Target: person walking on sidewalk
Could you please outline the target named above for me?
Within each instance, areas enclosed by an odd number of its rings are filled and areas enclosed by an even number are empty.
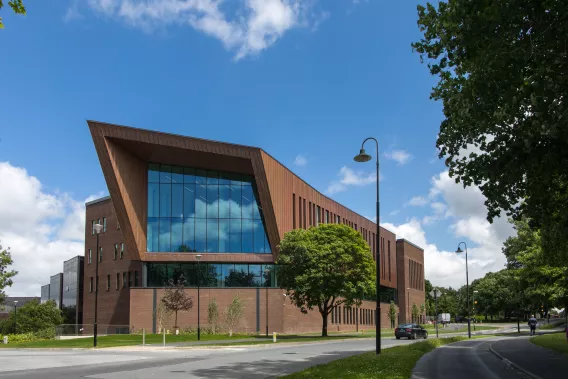
[[[537,320],[534,315],[531,315],[531,317],[528,321],[528,325],[530,328],[530,335],[533,336],[535,335],[535,332],[537,324]]]

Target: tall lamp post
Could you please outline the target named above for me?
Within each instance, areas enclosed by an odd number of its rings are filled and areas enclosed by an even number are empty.
[[[94,333],[93,346],[97,348],[97,315],[98,293],[98,279],[100,254],[99,247],[99,236],[104,227],[100,224],[94,224],[94,230],[96,237],[96,253],[95,276],[95,290],[94,313],[94,318],[93,331]]]
[[[200,260],[202,256],[199,254],[197,255],[196,256],[197,264],[198,270],[197,268],[198,294],[198,303],[197,307],[198,313],[198,321],[197,336],[198,342],[200,339]]]
[[[472,298],[473,306],[473,312],[474,318],[476,314],[476,310],[475,293],[476,293],[480,292],[478,290],[474,290],[473,293],[473,300]],[[476,322],[474,319],[474,332],[476,329]]]
[[[364,145],[368,140],[374,140],[376,144],[376,237],[375,241],[376,247],[376,255],[375,259],[376,267],[376,292],[377,296],[376,305],[376,355],[379,355],[381,351],[381,339],[380,331],[381,323],[380,300],[380,232],[380,209],[379,186],[379,145],[377,139],[370,137],[364,140],[361,146],[360,153],[353,158],[357,162],[369,162],[373,157],[365,152]]]
[[[408,321],[410,317],[411,323],[413,322],[413,321],[411,317],[410,300],[410,295],[409,293],[411,288],[407,288],[407,310],[406,314],[407,314],[406,320]]]
[[[266,336],[268,337],[269,334],[268,329],[268,289],[271,283],[269,273],[270,275],[270,271],[267,267],[264,272],[265,272],[266,282],[267,280],[266,291],[266,299],[265,303],[266,309]]]
[[[471,322],[470,317],[469,296],[469,290],[468,269],[468,259],[467,246],[465,242],[460,242],[456,251],[457,255],[458,254],[465,252],[459,247],[463,244],[465,248],[466,264],[466,298],[468,322],[468,338],[471,338]]]
[[[16,300],[12,303],[14,303],[15,322],[14,327],[14,334],[17,334],[17,307],[18,301]]]

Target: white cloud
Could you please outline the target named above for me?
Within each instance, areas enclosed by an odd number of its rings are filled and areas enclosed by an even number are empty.
[[[432,178],[432,184],[428,198],[433,214],[425,217],[420,221],[414,218],[410,221],[401,225],[385,224],[384,226],[396,233],[398,238],[405,238],[424,248],[425,252],[425,265],[426,277],[437,285],[458,287],[465,284],[465,257],[456,255],[451,251],[443,251],[434,244],[427,240],[425,231],[421,227],[442,219],[450,219],[449,233],[453,233],[454,237],[463,238],[468,244],[470,282],[485,275],[486,273],[503,269],[506,261],[501,249],[504,241],[515,233],[513,228],[504,217],[496,218],[491,225],[486,219],[485,199],[478,187],[469,187],[465,188],[449,177],[448,171],[444,171]]]
[[[389,213],[389,216],[394,216],[399,214],[400,212],[400,210],[396,209],[398,210],[394,210]]]
[[[318,24],[330,16],[328,12],[314,13],[311,9],[312,1],[302,0],[242,0],[229,2],[220,0],[89,0],[88,4],[92,10],[109,17],[123,21],[128,24],[149,31],[172,24],[189,26],[221,41],[225,48],[236,52],[235,59],[240,59],[249,55],[254,55],[271,46],[288,31],[294,28],[305,27],[317,29]]]
[[[338,176],[340,176],[340,180],[332,182],[327,188],[326,193],[331,195],[340,192],[346,191],[349,186],[364,186],[369,184],[376,183],[376,173],[372,172],[368,173],[361,171],[355,171],[347,166],[343,166],[339,171]],[[378,180],[382,180],[382,176],[380,176]]]
[[[300,154],[298,155],[297,155],[294,161],[294,165],[299,166],[306,166],[307,164],[307,159],[304,155]]]
[[[66,12],[64,16],[63,17],[63,21],[67,23],[70,22],[76,21],[84,18],[84,17],[80,12],[78,6],[78,1],[74,0],[70,6],[68,7]]]
[[[403,150],[391,150],[393,151],[385,152],[384,155],[387,159],[396,161],[399,165],[403,165],[407,163],[412,159],[412,155],[407,152]]]
[[[0,226],[0,240],[4,248],[10,247],[14,263],[13,268],[20,272],[14,279],[14,285],[5,291],[12,296],[39,296],[40,286],[48,283],[50,276],[63,271],[63,261],[84,253],[85,217],[84,201],[76,201],[67,194],[51,194],[46,192],[37,178],[29,175],[25,169],[16,167],[7,162],[0,162]],[[94,198],[90,196],[85,202]]]
[[[428,200],[422,196],[414,196],[408,201],[407,205],[416,206],[423,206],[427,204],[428,202]]]

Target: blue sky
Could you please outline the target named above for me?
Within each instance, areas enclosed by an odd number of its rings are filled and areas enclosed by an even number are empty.
[[[374,217],[373,165],[352,162],[364,137],[375,136],[381,143],[381,189],[382,223],[400,235],[426,247],[426,274],[441,285],[464,285],[462,258],[450,255],[459,241],[466,240],[472,248],[474,276],[501,267],[500,243],[512,232],[504,220],[496,226],[484,223],[483,199],[477,189],[464,190],[447,176],[443,162],[437,159],[435,142],[442,115],[442,105],[428,99],[434,81],[409,44],[420,38],[415,1],[292,0],[227,0],[221,3],[209,0],[102,0],[43,2],[27,0],[28,16],[14,16],[6,7],[0,11],[6,28],[0,31],[2,85],[0,92],[0,163],[0,181],[24,182],[4,190],[4,210],[0,199],[0,212],[14,216],[0,221],[0,239],[19,259],[35,253],[46,256],[38,271],[58,270],[47,254],[30,251],[48,243],[63,258],[83,253],[81,221],[83,200],[108,192],[85,120],[89,119],[261,147],[319,190],[363,215]],[[31,293],[38,279],[27,278],[24,272],[21,284],[11,291],[15,294]],[[24,215],[13,206],[19,200],[37,216]],[[76,232],[61,232],[63,227]]]

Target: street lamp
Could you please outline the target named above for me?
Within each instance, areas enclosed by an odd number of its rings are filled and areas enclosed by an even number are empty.
[[[474,290],[473,293],[473,298],[472,300],[473,304],[473,308],[474,318],[476,314],[475,307],[476,309],[475,304],[476,304],[475,301],[475,293],[477,293],[480,291]],[[476,323],[474,320],[474,332],[476,329]]]
[[[411,319],[410,304],[410,295],[409,293],[411,288],[407,288],[407,315],[406,320],[408,321],[409,316]],[[412,322],[413,322],[412,318],[411,321]]]
[[[198,311],[198,321],[197,336],[198,342],[200,339],[200,260],[202,256],[203,255],[198,254],[196,257],[198,269],[197,272],[198,280],[198,307],[197,305]]]
[[[14,334],[17,334],[17,307],[18,301],[16,300],[12,303],[14,303],[15,322],[14,327]]]
[[[267,283],[266,288],[266,302],[265,300],[266,306],[265,304],[266,308],[266,336],[268,337],[269,333],[268,335],[268,289],[270,285],[271,284],[269,275],[270,271],[268,268],[265,268],[265,271],[264,271]]]
[[[460,248],[461,244],[463,244],[465,248],[466,264],[466,298],[468,321],[468,338],[471,338],[471,323],[470,318],[469,297],[469,291],[468,270],[468,259],[467,246],[465,242],[460,242],[456,251],[456,255],[465,252]]]
[[[96,236],[96,254],[95,277],[95,291],[94,314],[94,321],[93,330],[94,334],[93,345],[95,348],[97,345],[97,314],[98,292],[98,275],[100,254],[99,247],[99,236],[104,227],[100,224],[95,224],[93,228]]]
[[[353,158],[357,162],[368,162],[373,158],[365,152],[364,145],[368,140],[374,140],[376,144],[376,237],[375,241],[376,247],[376,254],[375,258],[376,268],[376,292],[377,296],[376,305],[376,354],[379,355],[381,351],[381,337],[380,333],[381,323],[380,300],[380,236],[379,238],[380,230],[380,209],[379,186],[379,145],[377,139],[370,137],[364,140],[361,146],[360,153]]]

